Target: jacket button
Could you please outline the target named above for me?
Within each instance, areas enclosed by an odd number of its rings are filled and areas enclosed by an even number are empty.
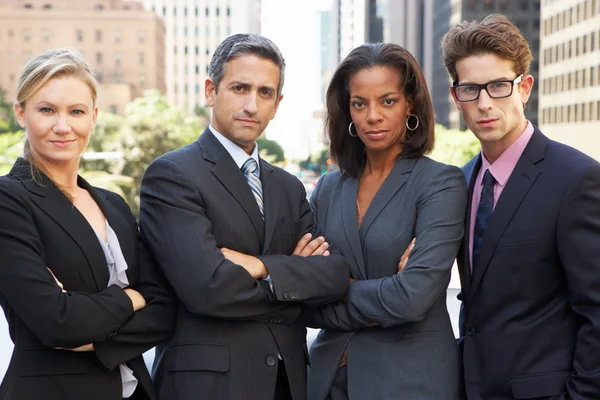
[[[270,355],[268,356],[267,356],[265,361],[266,361],[267,366],[271,367],[275,366],[275,365],[277,362],[276,358]]]
[[[472,326],[468,328],[467,333],[469,336],[473,336],[476,332],[476,331],[475,327]]]
[[[284,292],[282,295],[283,299],[287,300],[288,298],[289,297],[287,292]]]
[[[299,296],[297,292],[292,292],[290,295],[290,299],[295,300],[296,300],[300,297]]]

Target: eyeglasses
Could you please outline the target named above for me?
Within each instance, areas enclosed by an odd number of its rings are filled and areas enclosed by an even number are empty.
[[[502,80],[494,81],[483,84],[453,84],[452,89],[458,102],[468,102],[477,100],[479,97],[482,89],[485,89],[490,98],[505,98],[511,96],[513,92],[514,85],[520,83],[523,75],[521,74],[513,80]]]

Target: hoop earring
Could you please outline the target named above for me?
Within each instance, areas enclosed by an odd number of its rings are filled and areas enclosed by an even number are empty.
[[[410,131],[415,131],[419,126],[419,121],[420,123],[418,116],[414,114],[410,114],[407,118],[405,122],[406,128]],[[416,120],[416,122],[415,126],[411,128],[409,125],[409,122],[408,122],[411,117],[414,117]]]
[[[358,137],[358,134],[353,134],[351,129],[353,125],[353,121],[351,121],[348,127],[348,131],[350,136],[353,137]]]

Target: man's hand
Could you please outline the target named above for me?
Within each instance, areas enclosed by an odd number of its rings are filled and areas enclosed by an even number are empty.
[[[70,349],[58,347],[56,349],[60,350],[64,350],[76,352],[86,352],[95,351],[94,345],[92,344],[88,344],[79,347]]]
[[[409,256],[415,245],[416,239],[417,238],[413,238],[413,239],[401,257],[398,267],[398,273],[402,273],[405,268],[407,264],[409,257]]]
[[[50,272],[52,276],[55,280],[56,284],[60,287],[63,293],[67,291],[65,290],[64,289],[63,284],[59,281],[50,269],[51,268],[47,268],[49,272]]]
[[[265,266],[261,260],[255,257],[248,255],[232,250],[226,248],[222,248],[221,252],[226,259],[242,267],[247,270],[254,279],[264,279],[268,277],[268,272]]]
[[[304,257],[316,255],[321,255],[326,256],[330,255],[329,249],[329,244],[325,240],[324,236],[320,236],[315,239],[311,240],[312,236],[312,233],[307,233],[300,239],[292,255],[299,255]]]

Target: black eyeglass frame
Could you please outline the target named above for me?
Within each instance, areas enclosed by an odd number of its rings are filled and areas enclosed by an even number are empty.
[[[515,85],[522,82],[523,73],[512,80],[497,80],[481,84],[470,83],[466,84],[457,84],[457,82],[453,82],[452,89],[456,99],[460,102],[469,102],[478,100],[480,96],[481,90],[485,90],[489,97],[492,98],[497,99],[510,97],[513,93]],[[509,94],[505,96],[494,96],[490,93],[488,89],[488,85],[497,83],[511,83],[511,90]],[[457,92],[458,88],[469,86],[478,87],[477,95],[474,99],[466,100],[460,100]]]

